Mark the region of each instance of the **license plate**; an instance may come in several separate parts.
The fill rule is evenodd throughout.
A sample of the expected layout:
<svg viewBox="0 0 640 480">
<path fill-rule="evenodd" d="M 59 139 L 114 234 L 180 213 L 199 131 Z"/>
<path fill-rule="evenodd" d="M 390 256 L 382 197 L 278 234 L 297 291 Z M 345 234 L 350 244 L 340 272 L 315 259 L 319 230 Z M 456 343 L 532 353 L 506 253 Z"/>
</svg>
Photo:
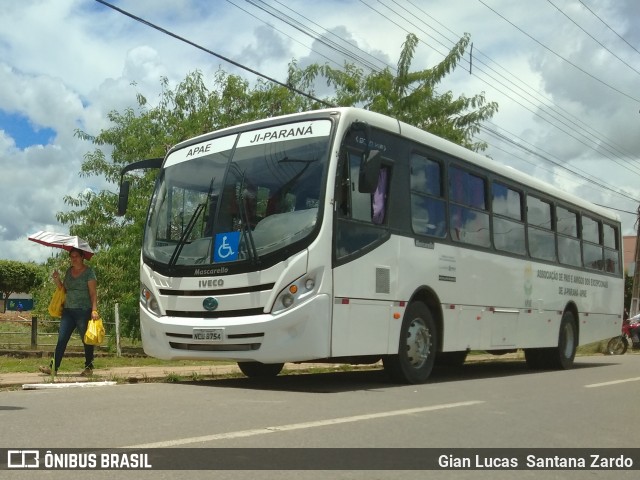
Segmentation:
<svg viewBox="0 0 640 480">
<path fill-rule="evenodd" d="M 199 340 L 213 342 L 222 342 L 224 339 L 224 329 L 220 328 L 214 329 L 193 329 L 192 336 L 193 340 Z"/>
</svg>

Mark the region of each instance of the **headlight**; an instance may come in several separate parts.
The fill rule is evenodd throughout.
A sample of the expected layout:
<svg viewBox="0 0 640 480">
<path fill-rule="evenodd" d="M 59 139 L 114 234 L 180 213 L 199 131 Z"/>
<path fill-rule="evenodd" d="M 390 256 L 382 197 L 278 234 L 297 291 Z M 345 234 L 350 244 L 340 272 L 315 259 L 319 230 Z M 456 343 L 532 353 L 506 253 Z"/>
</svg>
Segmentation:
<svg viewBox="0 0 640 480">
<path fill-rule="evenodd" d="M 315 293 L 317 284 L 316 279 L 317 272 L 306 275 L 289 284 L 286 288 L 281 291 L 276 299 L 272 312 L 275 314 L 299 304 Z"/>
<path fill-rule="evenodd" d="M 141 304 L 148 310 L 155 314 L 157 316 L 161 315 L 158 302 L 153 293 L 143 284 L 141 288 L 140 299 Z"/>
</svg>

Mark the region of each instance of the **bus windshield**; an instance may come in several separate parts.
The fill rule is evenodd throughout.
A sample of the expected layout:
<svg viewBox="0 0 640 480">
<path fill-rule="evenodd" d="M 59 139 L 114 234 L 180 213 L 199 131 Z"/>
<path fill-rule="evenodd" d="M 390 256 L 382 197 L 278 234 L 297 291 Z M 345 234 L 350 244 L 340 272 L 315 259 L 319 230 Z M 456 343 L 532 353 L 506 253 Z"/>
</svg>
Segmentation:
<svg viewBox="0 0 640 480">
<path fill-rule="evenodd" d="M 328 156 L 331 121 L 324 120 L 302 122 L 240 133 L 192 144 L 173 152 L 167 157 L 152 200 L 146 225 L 143 250 L 144 257 L 169 266 L 208 265 L 230 262 L 256 261 L 263 256 L 277 251 L 293 243 L 309 237 L 317 223 Z"/>
</svg>

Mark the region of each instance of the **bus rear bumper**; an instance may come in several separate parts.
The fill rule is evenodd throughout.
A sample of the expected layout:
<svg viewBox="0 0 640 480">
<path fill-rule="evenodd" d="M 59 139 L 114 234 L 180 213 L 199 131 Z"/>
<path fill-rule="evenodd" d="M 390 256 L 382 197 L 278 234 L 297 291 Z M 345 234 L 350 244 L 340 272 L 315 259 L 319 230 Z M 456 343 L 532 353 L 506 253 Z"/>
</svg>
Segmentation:
<svg viewBox="0 0 640 480">
<path fill-rule="evenodd" d="M 331 304 L 329 295 L 318 295 L 301 305 L 275 315 L 265 314 L 257 316 L 214 319 L 172 317 L 157 317 L 152 315 L 141 305 L 140 310 L 140 318 L 143 347 L 146 354 L 153 357 L 168 360 L 190 359 L 209 360 L 256 361 L 264 363 L 293 362 L 326 358 L 330 357 L 331 331 L 330 312 Z"/>
</svg>

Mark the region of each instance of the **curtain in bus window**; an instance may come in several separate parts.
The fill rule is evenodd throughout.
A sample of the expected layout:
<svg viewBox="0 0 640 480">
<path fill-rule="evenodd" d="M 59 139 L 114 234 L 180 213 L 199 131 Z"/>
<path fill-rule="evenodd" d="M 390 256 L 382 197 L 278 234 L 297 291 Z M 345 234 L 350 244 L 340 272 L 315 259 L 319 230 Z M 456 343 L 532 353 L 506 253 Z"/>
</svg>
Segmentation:
<svg viewBox="0 0 640 480">
<path fill-rule="evenodd" d="M 384 167 L 380 170 L 377 188 L 373 194 L 372 209 L 372 222 L 375 224 L 381 224 L 384 222 L 385 216 L 387 196 L 389 171 L 388 167 Z"/>
<path fill-rule="evenodd" d="M 349 155 L 350 165 L 350 184 L 349 193 L 351 197 L 351 218 L 371 222 L 372 210 L 372 195 L 369 193 L 363 193 L 359 192 L 358 183 L 361 160 L 361 154 L 352 153 Z"/>
</svg>

